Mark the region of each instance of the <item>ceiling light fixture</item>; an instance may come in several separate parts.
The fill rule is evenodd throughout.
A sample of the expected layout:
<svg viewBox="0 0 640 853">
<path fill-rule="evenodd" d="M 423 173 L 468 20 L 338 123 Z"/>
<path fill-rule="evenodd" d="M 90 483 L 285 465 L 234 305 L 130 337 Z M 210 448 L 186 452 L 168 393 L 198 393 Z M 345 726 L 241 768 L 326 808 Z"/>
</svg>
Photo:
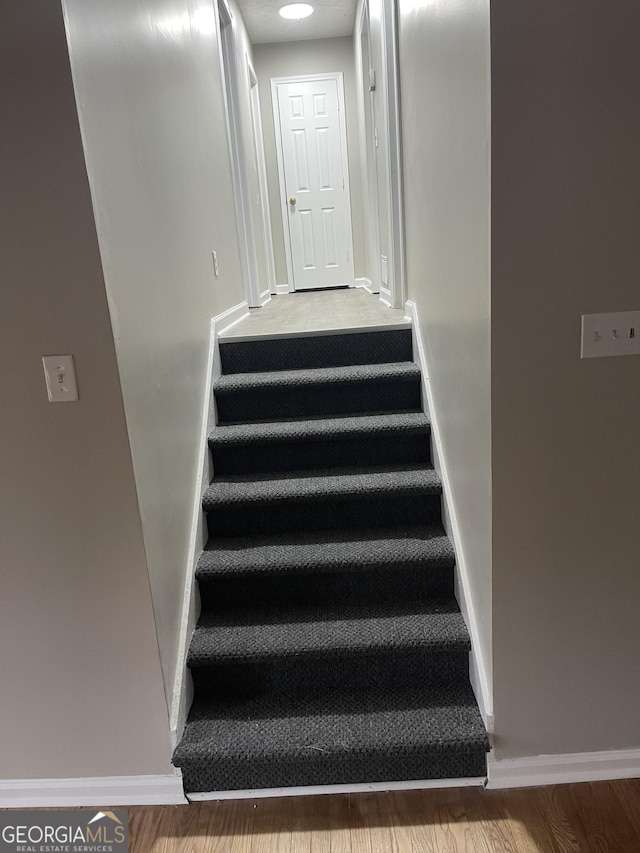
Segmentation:
<svg viewBox="0 0 640 853">
<path fill-rule="evenodd" d="M 310 16 L 314 11 L 311 5 L 304 3 L 294 3 L 283 6 L 279 10 L 280 16 L 287 19 L 298 20 Z"/>
</svg>

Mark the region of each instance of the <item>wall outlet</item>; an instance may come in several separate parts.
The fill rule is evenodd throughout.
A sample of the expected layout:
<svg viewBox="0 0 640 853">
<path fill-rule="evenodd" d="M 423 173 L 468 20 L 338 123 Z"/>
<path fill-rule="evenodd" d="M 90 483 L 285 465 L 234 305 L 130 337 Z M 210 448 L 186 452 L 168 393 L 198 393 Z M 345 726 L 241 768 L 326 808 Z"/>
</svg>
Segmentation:
<svg viewBox="0 0 640 853">
<path fill-rule="evenodd" d="M 72 355 L 56 355 L 52 356 L 46 356 L 42 358 L 49 402 L 69 402 L 78 400 L 78 392 L 73 357 Z"/>
<path fill-rule="evenodd" d="M 219 271 L 217 255 L 216 251 L 212 251 L 212 256 L 214 271 L 215 276 L 218 277 L 219 275 Z"/>
<path fill-rule="evenodd" d="M 590 358 L 640 354 L 640 311 L 630 311 L 601 314 L 592 314 L 582 315 L 581 358 Z"/>
</svg>

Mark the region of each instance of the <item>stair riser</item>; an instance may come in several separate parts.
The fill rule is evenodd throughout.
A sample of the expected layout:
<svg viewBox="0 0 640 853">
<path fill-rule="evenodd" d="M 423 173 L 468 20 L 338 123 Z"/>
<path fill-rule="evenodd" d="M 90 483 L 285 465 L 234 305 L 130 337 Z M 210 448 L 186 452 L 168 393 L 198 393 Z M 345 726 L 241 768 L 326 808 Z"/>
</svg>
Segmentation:
<svg viewBox="0 0 640 853">
<path fill-rule="evenodd" d="M 420 753 L 398 749 L 392 752 L 325 754 L 320 750 L 309 749 L 304 759 L 281 757 L 276 760 L 237 759 L 230 761 L 222 759 L 200 765 L 193 764 L 183 767 L 183 781 L 187 793 L 233 790 L 254 790 L 270 788 L 349 784 L 361 784 L 383 780 L 389 782 L 416 780 L 459 778 L 482 778 L 486 776 L 486 753 L 484 748 L 466 749 L 456 745 L 448 745 L 444 748 L 427 750 Z"/>
<path fill-rule="evenodd" d="M 219 423 L 251 422 L 306 417 L 409 411 L 419 411 L 421 406 L 419 377 L 403 381 L 362 381 L 279 387 L 264 389 L 234 390 L 215 394 Z"/>
<path fill-rule="evenodd" d="M 385 649 L 362 652 L 335 652 L 322 656 L 300 655 L 268 659 L 252 662 L 248 659 L 210 666 L 194 666 L 189 663 L 196 691 L 200 697 L 211 697 L 223 702 L 248 700 L 264 694 L 278 695 L 282 700 L 291 701 L 342 693 L 347 683 L 352 691 L 367 690 L 373 682 L 384 684 L 387 689 L 401 691 L 427 681 L 431 684 L 441 684 L 468 677 L 468 647 L 461 645 L 451 649 L 438 647 L 422 649 Z"/>
<path fill-rule="evenodd" d="M 253 574 L 231 579 L 198 579 L 203 611 L 220 613 L 244 607 L 254 608 L 317 606 L 331 606 L 347 601 L 376 604 L 382 601 L 416 602 L 453 595 L 454 591 L 453 559 L 439 565 L 419 563 L 368 569 L 361 565 L 352 567 L 344 566 L 339 573 L 291 574 Z"/>
<path fill-rule="evenodd" d="M 343 529 L 353 527 L 387 527 L 392 525 L 428 523 L 440 520 L 441 504 L 440 495 L 418 495 L 400 496 L 392 493 L 370 497 L 306 502 L 296 501 L 239 503 L 233 506 L 215 507 L 207 512 L 208 528 L 210 537 L 230 537 L 290 531 L 333 529 Z"/>
<path fill-rule="evenodd" d="M 412 335 L 410 329 L 402 329 L 351 334 L 311 336 L 301 336 L 285 339 L 270 339 L 241 342 L 220 341 L 220 351 L 223 374 L 262 372 L 296 369 L 308 369 L 366 364 L 377 364 L 408 361 L 412 361 Z"/>
<path fill-rule="evenodd" d="M 335 467 L 347 467 L 404 464 L 430 464 L 429 431 L 425 430 L 413 433 L 399 431 L 373 435 L 359 435 L 348 438 L 317 441 L 312 440 L 282 443 L 231 445 L 216 445 L 211 443 L 214 471 L 219 476 L 240 474 L 311 470 Z"/>
</svg>

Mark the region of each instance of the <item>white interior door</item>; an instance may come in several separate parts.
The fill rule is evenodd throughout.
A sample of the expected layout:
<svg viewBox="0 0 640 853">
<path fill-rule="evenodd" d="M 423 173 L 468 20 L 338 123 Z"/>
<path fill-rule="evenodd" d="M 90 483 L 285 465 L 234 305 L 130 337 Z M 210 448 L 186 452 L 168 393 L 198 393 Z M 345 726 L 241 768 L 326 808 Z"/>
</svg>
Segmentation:
<svg viewBox="0 0 640 853">
<path fill-rule="evenodd" d="M 274 116 L 279 134 L 279 166 L 281 173 L 282 210 L 290 279 L 295 290 L 326 288 L 354 284 L 353 257 L 342 74 L 334 74 L 323 77 L 283 81 L 275 80 Z"/>
</svg>

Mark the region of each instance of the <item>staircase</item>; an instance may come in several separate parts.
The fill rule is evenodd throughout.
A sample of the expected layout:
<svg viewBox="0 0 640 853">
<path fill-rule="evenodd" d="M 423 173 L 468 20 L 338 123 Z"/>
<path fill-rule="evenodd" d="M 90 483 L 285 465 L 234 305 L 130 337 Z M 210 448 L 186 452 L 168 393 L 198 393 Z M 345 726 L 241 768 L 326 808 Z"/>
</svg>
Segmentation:
<svg viewBox="0 0 640 853">
<path fill-rule="evenodd" d="M 196 693 L 186 728 L 172 762 L 182 770 L 186 793 L 486 776 L 488 742 L 468 679 L 469 636 L 454 596 L 454 553 L 441 522 L 441 483 L 430 462 L 429 421 L 421 409 L 420 372 L 412 357 L 411 329 L 376 330 L 353 333 L 221 342 L 222 375 L 214 387 L 219 423 L 209 438 L 215 475 L 203 498 L 210 538 L 196 570 L 203 609 L 187 655 Z"/>
</svg>

